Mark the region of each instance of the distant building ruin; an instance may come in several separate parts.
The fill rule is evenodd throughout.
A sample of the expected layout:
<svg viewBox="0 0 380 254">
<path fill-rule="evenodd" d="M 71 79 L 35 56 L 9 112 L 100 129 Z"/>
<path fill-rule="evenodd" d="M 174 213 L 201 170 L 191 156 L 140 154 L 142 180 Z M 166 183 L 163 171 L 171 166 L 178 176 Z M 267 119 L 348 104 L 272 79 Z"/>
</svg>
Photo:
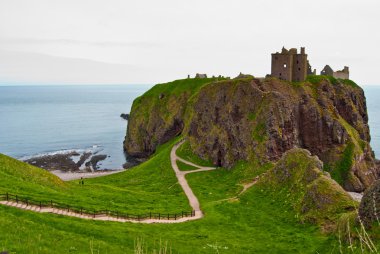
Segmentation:
<svg viewBox="0 0 380 254">
<path fill-rule="evenodd" d="M 296 48 L 292 48 L 289 50 L 283 47 L 281 53 L 277 52 L 272 54 L 272 59 L 271 76 L 276 77 L 282 80 L 293 81 L 305 81 L 308 74 L 309 67 L 308 69 L 309 64 L 307 58 L 307 54 L 305 54 L 305 48 L 301 46 L 301 51 L 299 55 Z"/>
<path fill-rule="evenodd" d="M 196 78 L 207 78 L 207 74 L 201 74 L 197 73 L 195 77 Z"/>
<path fill-rule="evenodd" d="M 236 79 L 249 78 L 253 77 L 253 75 L 247 74 L 243 74 L 241 71 L 238 76 L 233 79 Z"/>
<path fill-rule="evenodd" d="M 345 65 L 343 70 L 333 71 L 333 69 L 328 65 L 326 65 L 323 69 L 320 74 L 323 75 L 333 76 L 334 78 L 345 79 L 349 79 L 349 67 L 346 66 Z"/>
</svg>

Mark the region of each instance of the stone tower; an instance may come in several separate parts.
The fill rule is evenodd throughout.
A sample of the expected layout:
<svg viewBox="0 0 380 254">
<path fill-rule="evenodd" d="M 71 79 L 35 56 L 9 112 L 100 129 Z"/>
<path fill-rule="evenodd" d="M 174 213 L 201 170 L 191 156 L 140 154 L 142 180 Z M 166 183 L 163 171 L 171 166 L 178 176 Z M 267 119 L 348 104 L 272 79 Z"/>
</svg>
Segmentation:
<svg viewBox="0 0 380 254">
<path fill-rule="evenodd" d="M 305 48 L 301 46 L 301 51 L 299 55 L 296 48 L 292 48 L 288 50 L 283 47 L 281 53 L 276 52 L 272 54 L 272 59 L 271 76 L 276 77 L 282 80 L 293 81 L 305 81 L 307 76 L 308 68 L 308 64 L 307 55 L 305 52 Z"/>
</svg>

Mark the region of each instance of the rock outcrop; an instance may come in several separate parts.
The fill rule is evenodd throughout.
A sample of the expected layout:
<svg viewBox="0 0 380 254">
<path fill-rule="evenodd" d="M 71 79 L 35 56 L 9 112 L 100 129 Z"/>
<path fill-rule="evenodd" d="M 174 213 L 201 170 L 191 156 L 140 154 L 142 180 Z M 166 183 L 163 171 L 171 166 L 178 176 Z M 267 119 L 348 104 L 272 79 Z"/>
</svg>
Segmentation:
<svg viewBox="0 0 380 254">
<path fill-rule="evenodd" d="M 359 208 L 359 215 L 361 220 L 366 227 L 371 227 L 373 223 L 378 223 L 376 224 L 380 225 L 380 180 L 378 180 L 366 190 L 361 201 Z"/>
<path fill-rule="evenodd" d="M 278 199 L 282 202 L 289 203 L 302 221 L 306 221 L 317 224 L 326 224 L 323 226 L 330 227 L 343 214 L 355 210 L 356 203 L 338 183 L 331 179 L 330 175 L 322 170 L 323 164 L 316 156 L 312 156 L 308 150 L 298 148 L 294 148 L 284 153 L 280 160 L 275 164 L 274 168 L 270 170 L 261 177 L 258 183 L 262 189 L 266 191 L 271 198 Z"/>
<path fill-rule="evenodd" d="M 230 168 L 239 160 L 277 161 L 285 152 L 293 148 L 303 148 L 318 156 L 324 163 L 324 170 L 330 172 L 331 176 L 347 190 L 361 192 L 378 178 L 378 171 L 372 150 L 369 144 L 370 140 L 366 102 L 363 90 L 351 81 L 342 81 L 331 78 L 316 76 L 305 83 L 291 83 L 272 78 L 261 80 L 253 78 L 246 78 L 230 80 L 189 79 L 156 86 L 142 96 L 136 99 L 132 107 L 125 145 L 126 153 L 136 157 L 146 157 L 153 153 L 156 147 L 177 135 L 182 134 L 189 140 L 192 150 L 203 159 L 210 160 L 216 165 Z"/>
</svg>

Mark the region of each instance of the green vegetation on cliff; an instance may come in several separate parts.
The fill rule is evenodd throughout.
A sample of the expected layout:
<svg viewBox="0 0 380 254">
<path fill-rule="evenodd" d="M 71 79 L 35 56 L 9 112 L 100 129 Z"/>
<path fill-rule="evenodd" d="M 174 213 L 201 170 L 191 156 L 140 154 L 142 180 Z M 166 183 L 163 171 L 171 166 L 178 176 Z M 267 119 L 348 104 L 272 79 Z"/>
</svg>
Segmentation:
<svg viewBox="0 0 380 254">
<path fill-rule="evenodd" d="M 212 162 L 203 160 L 194 154 L 190 146 L 190 142 L 186 141 L 178 148 L 177 153 L 177 155 L 186 160 L 198 165 L 203 166 L 213 166 Z"/>
<path fill-rule="evenodd" d="M 353 211 L 357 205 L 347 193 L 343 190 L 344 189 L 322 171 L 322 162 L 316 157 L 312 157 L 307 150 L 299 149 L 294 149 L 285 153 L 283 157 L 277 162 L 275 167 L 266 174 L 260 181 L 260 186 L 273 198 L 282 200 L 292 206 L 298 217 L 302 220 L 330 226 L 329 224 L 335 224 L 341 216 L 349 211 Z"/>
</svg>

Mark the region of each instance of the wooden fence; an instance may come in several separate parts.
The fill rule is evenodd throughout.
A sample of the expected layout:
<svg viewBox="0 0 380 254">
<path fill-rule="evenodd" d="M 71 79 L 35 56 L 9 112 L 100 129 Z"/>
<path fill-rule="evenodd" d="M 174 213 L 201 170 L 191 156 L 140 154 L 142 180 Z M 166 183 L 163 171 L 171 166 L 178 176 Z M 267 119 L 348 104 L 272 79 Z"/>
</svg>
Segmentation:
<svg viewBox="0 0 380 254">
<path fill-rule="evenodd" d="M 184 211 L 180 213 L 176 213 L 172 214 L 168 213 L 153 213 L 151 212 L 143 214 L 137 214 L 122 213 L 117 211 L 105 210 L 98 211 L 94 210 L 90 210 L 80 207 L 80 208 L 63 204 L 57 203 L 52 200 L 48 201 L 35 201 L 29 198 L 22 197 L 17 195 L 7 193 L 5 194 L 0 194 L 0 200 L 5 201 L 13 201 L 17 203 L 24 204 L 27 206 L 33 206 L 41 208 L 39 209 L 48 208 L 53 208 L 91 217 L 95 218 L 100 217 L 106 216 L 111 217 L 118 219 L 122 219 L 140 221 L 149 219 L 166 220 L 175 220 L 186 217 L 191 217 L 195 216 L 195 211 L 188 212 Z"/>
</svg>

